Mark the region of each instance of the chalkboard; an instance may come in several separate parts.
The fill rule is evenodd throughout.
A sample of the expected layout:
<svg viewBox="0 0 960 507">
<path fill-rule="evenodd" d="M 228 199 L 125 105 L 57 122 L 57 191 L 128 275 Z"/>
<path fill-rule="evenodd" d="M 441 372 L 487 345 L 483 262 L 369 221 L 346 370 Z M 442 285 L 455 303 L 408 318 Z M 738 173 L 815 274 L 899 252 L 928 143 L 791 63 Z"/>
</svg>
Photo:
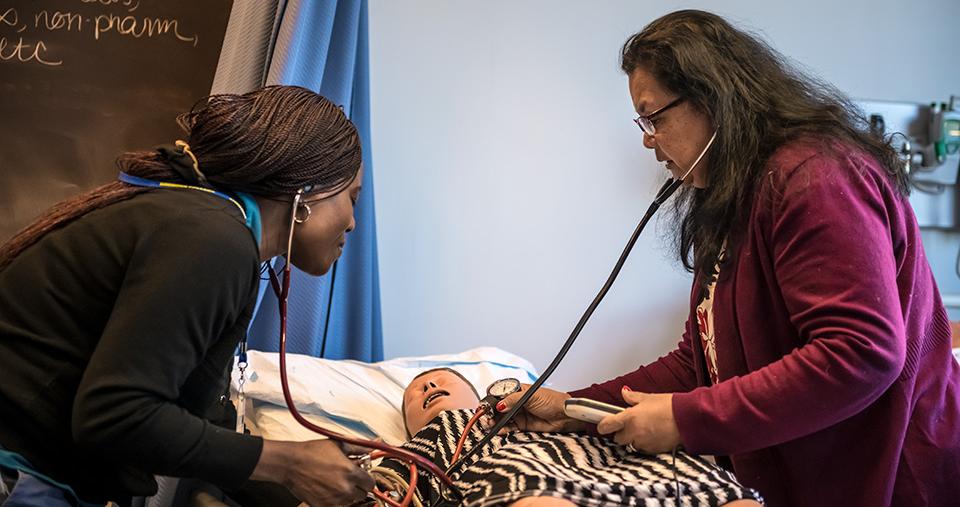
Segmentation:
<svg viewBox="0 0 960 507">
<path fill-rule="evenodd" d="M 233 0 L 0 0 L 0 243 L 7 239 L 55 202 L 116 178 L 115 158 L 122 151 L 148 149 L 183 137 L 174 118 L 210 92 Z"/>
</svg>

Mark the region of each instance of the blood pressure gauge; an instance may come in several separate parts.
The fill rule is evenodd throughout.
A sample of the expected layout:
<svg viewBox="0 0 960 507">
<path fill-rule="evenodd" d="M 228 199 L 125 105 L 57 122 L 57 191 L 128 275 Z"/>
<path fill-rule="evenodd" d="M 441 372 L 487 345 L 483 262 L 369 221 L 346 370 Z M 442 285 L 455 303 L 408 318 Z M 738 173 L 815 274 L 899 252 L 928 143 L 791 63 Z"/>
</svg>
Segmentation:
<svg viewBox="0 0 960 507">
<path fill-rule="evenodd" d="M 487 396 L 480 402 L 488 406 L 488 410 L 493 411 L 493 409 L 500 401 L 508 396 L 521 390 L 520 380 L 514 378 L 507 378 L 498 380 L 489 385 L 487 391 Z"/>
<path fill-rule="evenodd" d="M 487 395 L 496 397 L 499 400 L 508 396 L 521 390 L 520 381 L 515 378 L 507 378 L 495 381 L 487 388 Z"/>
</svg>

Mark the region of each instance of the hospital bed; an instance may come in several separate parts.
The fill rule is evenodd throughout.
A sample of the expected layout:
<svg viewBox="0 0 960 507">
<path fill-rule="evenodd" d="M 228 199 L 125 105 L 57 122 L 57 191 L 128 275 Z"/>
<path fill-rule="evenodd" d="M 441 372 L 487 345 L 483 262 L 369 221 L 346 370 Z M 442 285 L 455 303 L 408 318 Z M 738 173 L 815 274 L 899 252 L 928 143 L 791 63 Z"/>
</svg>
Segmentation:
<svg viewBox="0 0 960 507">
<path fill-rule="evenodd" d="M 314 424 L 347 435 L 364 438 L 379 438 L 395 446 L 406 440 L 400 409 L 404 389 L 418 373 L 433 368 L 446 367 L 458 370 L 481 394 L 492 381 L 503 378 L 516 378 L 525 383 L 532 383 L 538 374 L 530 362 L 516 355 L 494 347 L 481 347 L 458 353 L 398 358 L 375 363 L 364 363 L 359 361 L 322 359 L 298 354 L 287 354 L 288 379 L 294 400 L 302 414 Z M 248 351 L 248 364 L 244 372 L 245 424 L 251 433 L 275 440 L 301 441 L 321 438 L 295 421 L 285 405 L 280 383 L 278 354 L 255 351 Z M 136 507 L 175 507 L 179 480 L 158 476 L 159 494 L 141 501 Z M 239 371 L 235 366 L 232 376 L 231 397 L 235 402 L 238 397 Z M 178 498 L 185 496 L 182 487 Z"/>
<path fill-rule="evenodd" d="M 358 361 L 322 359 L 290 353 L 287 359 L 291 390 L 297 406 L 311 422 L 348 435 L 365 438 L 378 438 L 395 445 L 406 441 L 400 411 L 403 388 L 419 373 L 429 368 L 450 367 L 462 373 L 482 393 L 493 380 L 512 377 L 531 384 L 538 373 L 529 361 L 498 348 L 484 347 L 453 354 L 398 358 L 377 363 L 363 363 Z M 279 379 L 278 354 L 250 351 L 245 382 L 246 425 L 251 432 L 271 439 L 301 441 L 318 438 L 315 434 L 299 425 L 285 407 Z M 162 478 L 158 481 L 162 492 L 139 505 L 143 507 L 172 507 L 177 479 Z M 232 382 L 232 397 L 237 398 L 238 372 L 235 367 Z M 952 351 L 960 362 L 960 346 Z M 960 345 L 959 333 L 954 345 Z"/>
</svg>

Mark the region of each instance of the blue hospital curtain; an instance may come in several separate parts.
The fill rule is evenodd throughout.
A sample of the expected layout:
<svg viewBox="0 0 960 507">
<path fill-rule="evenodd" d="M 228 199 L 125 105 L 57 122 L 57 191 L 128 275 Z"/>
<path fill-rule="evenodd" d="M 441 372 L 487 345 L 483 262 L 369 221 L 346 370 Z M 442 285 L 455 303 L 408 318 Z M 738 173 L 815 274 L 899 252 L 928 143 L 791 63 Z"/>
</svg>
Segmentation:
<svg viewBox="0 0 960 507">
<path fill-rule="evenodd" d="M 342 257 L 331 271 L 322 277 L 312 277 L 294 268 L 289 299 L 287 348 L 289 352 L 336 359 L 382 360 L 383 354 L 373 188 L 373 168 L 370 155 L 367 0 L 288 0 L 279 4 L 277 15 L 277 30 L 266 78 L 267 84 L 299 85 L 316 91 L 342 107 L 359 129 L 363 148 L 364 178 L 362 191 L 355 212 L 357 227 L 348 237 Z M 250 347 L 258 350 L 277 351 L 279 347 L 279 321 L 276 298 L 265 282 L 261 288 L 263 295 L 250 327 Z M 283 260 L 275 260 L 275 266 L 282 266 Z"/>
</svg>

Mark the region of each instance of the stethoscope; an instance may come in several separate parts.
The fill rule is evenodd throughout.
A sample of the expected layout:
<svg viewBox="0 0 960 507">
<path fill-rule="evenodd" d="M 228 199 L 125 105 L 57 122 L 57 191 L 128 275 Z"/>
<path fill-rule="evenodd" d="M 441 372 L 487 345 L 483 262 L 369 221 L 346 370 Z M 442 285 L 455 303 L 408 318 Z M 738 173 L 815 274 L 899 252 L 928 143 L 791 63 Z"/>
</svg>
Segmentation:
<svg viewBox="0 0 960 507">
<path fill-rule="evenodd" d="M 350 437 L 320 427 L 305 419 L 295 405 L 289 387 L 286 364 L 287 303 L 290 289 L 291 271 L 291 257 L 295 225 L 308 221 L 312 212 L 309 204 L 303 202 L 303 194 L 312 187 L 298 189 L 292 200 L 284 265 L 281 278 L 271 264 L 267 264 L 271 285 L 277 297 L 280 321 L 280 343 L 279 356 L 282 392 L 289 411 L 296 421 L 309 430 L 331 439 L 374 450 L 370 454 L 362 456 L 351 456 L 363 467 L 369 469 L 370 460 L 386 457 L 394 458 L 408 464 L 410 471 L 409 489 L 402 502 L 395 502 L 385 494 L 375 489 L 374 494 L 381 500 L 394 507 L 405 507 L 410 504 L 416 491 L 418 466 L 436 477 L 442 486 L 450 489 L 460 499 L 460 492 L 448 475 L 435 464 L 420 455 L 382 442 Z M 151 180 L 120 172 L 118 179 L 125 184 L 142 187 L 196 190 L 228 200 L 236 206 L 259 243 L 260 233 L 259 213 L 248 213 L 244 206 L 232 196 L 209 187 Z M 245 337 L 239 342 L 237 364 L 239 370 L 238 389 L 237 423 L 236 430 L 242 433 L 244 429 L 245 402 L 243 388 L 245 378 L 244 371 L 247 365 L 247 342 Z M 240 199 L 254 204 L 252 197 L 241 195 Z M 301 210 L 305 211 L 304 216 L 299 216 Z"/>
<path fill-rule="evenodd" d="M 554 372 L 576 340 L 585 325 L 612 286 L 641 233 L 649 221 L 664 202 L 676 192 L 701 161 L 716 139 L 719 130 L 715 130 L 707 143 L 688 170 L 678 179 L 668 179 L 661 187 L 631 236 L 609 276 L 599 292 L 587 308 L 569 336 L 544 372 L 524 393 L 512 409 L 495 419 L 495 423 L 481 440 L 466 454 L 453 462 L 445 474 L 452 475 L 475 454 L 491 441 L 514 417 L 534 394 Z M 506 378 L 506 381 L 498 381 L 491 385 L 488 392 L 493 389 L 499 392 L 514 389 L 510 394 L 520 391 L 519 381 L 515 384 Z M 432 506 L 439 505 L 439 499 Z"/>
<path fill-rule="evenodd" d="M 304 190 L 300 189 L 294 196 L 290 215 L 283 276 L 279 277 L 272 265 L 268 264 L 271 285 L 277 297 L 279 307 L 280 331 L 279 361 L 282 392 L 288 409 L 295 420 L 307 429 L 331 439 L 375 450 L 367 455 L 351 456 L 363 467 L 368 469 L 372 460 L 387 457 L 398 459 L 408 464 L 410 473 L 409 486 L 403 499 L 398 502 L 375 488 L 373 494 L 383 502 L 394 507 L 405 507 L 410 505 L 417 490 L 418 465 L 439 480 L 443 500 L 458 502 L 463 496 L 449 475 L 432 462 L 422 456 L 382 442 L 351 437 L 323 428 L 310 422 L 297 409 L 290 390 L 286 364 L 286 348 L 288 301 L 291 276 L 293 237 L 296 224 L 303 224 L 311 215 L 310 206 L 301 202 Z M 522 389 L 519 380 L 511 378 L 495 381 L 487 388 L 487 394 L 464 430 L 451 461 L 457 462 L 467 436 L 472 428 L 482 415 L 494 413 L 493 407 L 502 399 Z M 302 204 L 306 210 L 306 216 L 298 216 Z M 454 497 L 448 497 L 445 488 L 449 488 Z"/>
<path fill-rule="evenodd" d="M 350 456 L 367 469 L 371 460 L 387 457 L 398 459 L 408 464 L 410 472 L 409 488 L 402 502 L 397 502 L 375 488 L 374 495 L 388 504 L 398 506 L 406 506 L 410 504 L 416 491 L 417 471 L 418 466 L 437 478 L 443 486 L 449 488 L 460 499 L 460 492 L 448 475 L 435 464 L 424 457 L 403 449 L 378 441 L 350 437 L 321 427 L 310 422 L 298 410 L 291 394 L 288 379 L 286 361 L 287 314 L 291 275 L 293 237 L 296 224 L 306 222 L 310 216 L 310 206 L 302 202 L 304 189 L 300 189 L 293 197 L 288 230 L 287 246 L 281 280 L 272 265 L 268 265 L 271 285 L 277 297 L 280 322 L 280 338 L 279 355 L 281 386 L 285 402 L 289 411 L 295 420 L 307 429 L 331 439 L 374 450 L 366 456 Z M 307 211 L 304 217 L 298 216 L 302 205 Z"/>
</svg>

